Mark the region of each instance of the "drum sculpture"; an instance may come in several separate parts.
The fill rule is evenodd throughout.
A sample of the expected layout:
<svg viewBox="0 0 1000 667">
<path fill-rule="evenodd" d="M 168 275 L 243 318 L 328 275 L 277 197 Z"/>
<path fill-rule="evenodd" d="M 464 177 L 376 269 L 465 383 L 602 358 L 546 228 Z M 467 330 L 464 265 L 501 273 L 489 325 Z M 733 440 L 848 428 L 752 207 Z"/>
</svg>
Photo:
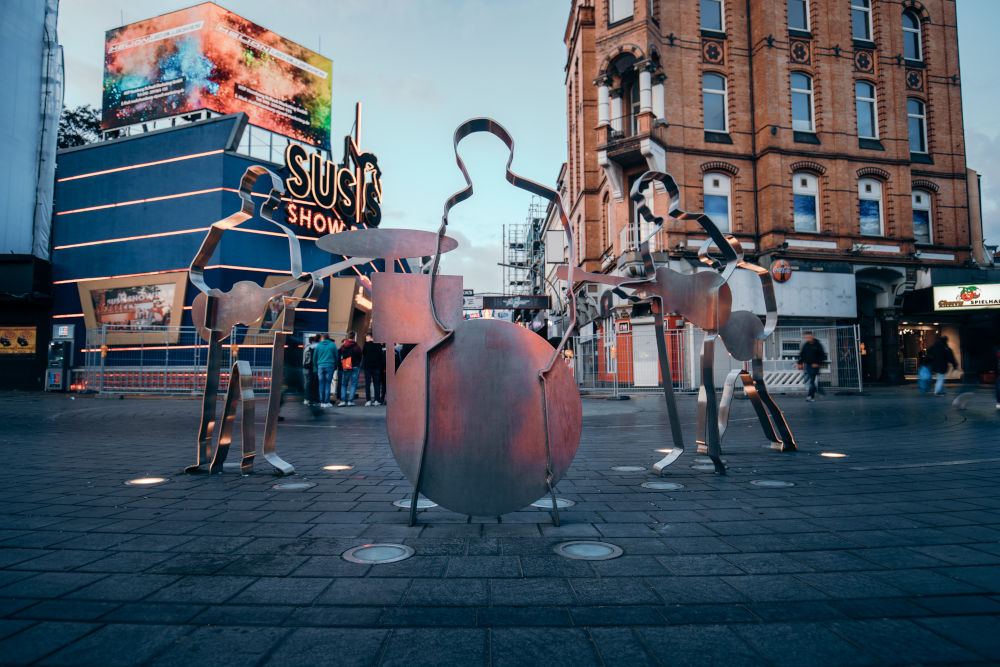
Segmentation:
<svg viewBox="0 0 1000 667">
<path fill-rule="evenodd" d="M 552 502 L 553 522 L 559 524 L 553 487 L 566 472 L 578 448 L 582 419 L 581 403 L 575 380 L 559 359 L 573 324 L 556 348 L 532 331 L 502 320 L 462 319 L 462 277 L 437 274 L 441 254 L 456 248 L 456 242 L 445 235 L 450 209 L 473 194 L 473 187 L 457 147 L 470 134 L 487 131 L 500 139 L 510 150 L 505 177 L 511 184 L 552 201 L 568 234 L 572 233 L 557 192 L 512 173 L 513 140 L 504 128 L 490 118 L 468 120 L 457 128 L 454 139 L 456 159 L 467 186 L 447 200 L 438 234 L 407 230 L 360 230 L 325 236 L 317 245 L 334 254 L 383 258 L 390 267 L 397 258 L 434 256 L 430 276 L 384 272 L 372 275 L 373 336 L 390 349 L 397 344 L 415 345 L 397 369 L 391 362 L 387 370 L 387 430 L 392 453 L 414 490 L 410 508 L 410 525 L 414 524 L 419 493 L 448 509 L 473 516 L 496 516 L 519 509 L 548 495 Z"/>
</svg>

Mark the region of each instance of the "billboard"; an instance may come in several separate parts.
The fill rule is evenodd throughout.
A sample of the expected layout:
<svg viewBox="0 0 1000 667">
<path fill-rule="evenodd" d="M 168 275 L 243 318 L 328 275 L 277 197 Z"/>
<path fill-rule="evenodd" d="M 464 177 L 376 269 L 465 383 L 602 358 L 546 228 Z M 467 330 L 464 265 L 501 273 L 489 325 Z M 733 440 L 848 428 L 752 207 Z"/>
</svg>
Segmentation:
<svg viewBox="0 0 1000 667">
<path fill-rule="evenodd" d="M 32 326 L 0 326 L 0 355 L 34 355 L 36 351 L 37 329 Z"/>
<path fill-rule="evenodd" d="M 246 112 L 252 124 L 328 150 L 330 146 L 332 61 L 210 2 L 113 29 L 106 33 L 102 115 L 102 130 L 203 109 L 224 113 Z"/>
<path fill-rule="evenodd" d="M 187 272 L 178 272 L 173 274 L 105 279 L 79 282 L 78 287 L 87 329 L 104 328 L 107 333 L 107 344 L 132 344 L 150 340 L 148 334 L 163 333 L 167 342 L 176 342 L 183 308 L 185 287 L 187 282 Z"/>
<path fill-rule="evenodd" d="M 991 309 L 1000 308 L 1000 284 L 986 284 L 950 286 L 933 286 L 934 311 L 984 309 Z"/>
</svg>

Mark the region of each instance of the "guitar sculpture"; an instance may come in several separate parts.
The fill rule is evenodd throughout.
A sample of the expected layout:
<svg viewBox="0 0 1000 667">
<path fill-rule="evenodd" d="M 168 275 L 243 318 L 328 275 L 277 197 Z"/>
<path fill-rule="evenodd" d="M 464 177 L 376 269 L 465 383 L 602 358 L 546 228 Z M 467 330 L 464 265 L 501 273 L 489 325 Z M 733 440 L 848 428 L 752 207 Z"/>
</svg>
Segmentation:
<svg viewBox="0 0 1000 667">
<path fill-rule="evenodd" d="M 568 236 L 572 233 L 557 192 L 512 173 L 513 141 L 507 131 L 492 119 L 476 118 L 459 125 L 454 136 L 456 161 L 468 185 L 447 200 L 438 234 L 406 230 L 360 230 L 330 235 L 317 242 L 322 249 L 346 256 L 362 254 L 385 259 L 388 267 L 394 258 L 434 256 L 431 275 L 377 273 L 372 276 L 374 338 L 391 349 L 396 343 L 416 345 L 397 368 L 390 362 L 387 371 L 387 431 L 393 455 L 414 489 L 410 507 L 410 524 L 414 526 L 419 493 L 448 509 L 469 515 L 494 516 L 519 509 L 547 495 L 551 498 L 553 522 L 559 524 L 553 487 L 566 472 L 578 448 L 583 412 L 576 384 L 568 368 L 558 360 L 573 327 L 572 323 L 556 348 L 529 330 L 505 321 L 462 318 L 462 276 L 438 275 L 440 256 L 458 245 L 445 234 L 450 209 L 473 194 L 473 187 L 457 147 L 470 134 L 487 131 L 500 139 L 510 150 L 505 180 L 554 203 Z"/>
</svg>

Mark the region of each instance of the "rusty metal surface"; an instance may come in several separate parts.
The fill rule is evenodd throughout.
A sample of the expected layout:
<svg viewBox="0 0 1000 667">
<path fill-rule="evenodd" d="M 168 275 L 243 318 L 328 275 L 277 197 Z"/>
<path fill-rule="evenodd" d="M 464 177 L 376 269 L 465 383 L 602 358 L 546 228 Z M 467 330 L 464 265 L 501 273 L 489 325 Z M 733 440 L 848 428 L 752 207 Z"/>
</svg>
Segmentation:
<svg viewBox="0 0 1000 667">
<path fill-rule="evenodd" d="M 315 243 L 321 249 L 331 253 L 345 256 L 382 258 L 386 260 L 430 256 L 437 252 L 438 235 L 427 231 L 400 229 L 361 229 L 326 235 Z M 448 252 L 458 247 L 458 241 L 449 237 L 444 237 L 441 241 L 440 253 Z"/>
</svg>

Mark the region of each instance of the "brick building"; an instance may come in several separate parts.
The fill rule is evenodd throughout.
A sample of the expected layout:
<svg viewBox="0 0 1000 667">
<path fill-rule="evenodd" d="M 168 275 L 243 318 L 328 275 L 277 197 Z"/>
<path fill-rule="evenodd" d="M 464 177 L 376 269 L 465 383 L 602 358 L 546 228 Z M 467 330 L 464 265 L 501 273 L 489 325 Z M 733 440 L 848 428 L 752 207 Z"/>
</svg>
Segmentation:
<svg viewBox="0 0 1000 667">
<path fill-rule="evenodd" d="M 776 286 L 782 322 L 807 326 L 859 323 L 863 349 L 863 373 L 867 380 L 901 381 L 904 370 L 914 372 L 919 348 L 951 328 L 956 353 L 968 352 L 955 343 L 970 337 L 967 327 L 988 326 L 996 336 L 996 316 L 935 313 L 930 296 L 933 285 L 998 281 L 983 255 L 977 174 L 966 168 L 955 0 L 573 0 L 565 33 L 568 130 L 568 158 L 561 185 L 576 235 L 578 262 L 588 270 L 627 275 L 638 270 L 637 245 L 650 231 L 638 222 L 628 191 L 635 179 L 650 167 L 670 172 L 681 187 L 682 208 L 707 212 L 724 231 L 738 237 L 751 259 L 764 266 L 783 259 L 793 268 L 789 280 Z M 694 270 L 696 250 L 706 235 L 697 225 L 669 220 L 651 242 L 657 260 L 681 271 Z M 760 288 L 745 275 L 733 283 L 734 297 L 761 309 Z M 647 199 L 657 216 L 667 213 L 667 197 L 660 192 Z M 920 334 L 911 340 L 900 339 L 901 331 Z M 598 320 L 590 323 L 592 332 L 608 324 Z M 619 307 L 616 318 L 630 318 L 626 308 Z"/>
</svg>

